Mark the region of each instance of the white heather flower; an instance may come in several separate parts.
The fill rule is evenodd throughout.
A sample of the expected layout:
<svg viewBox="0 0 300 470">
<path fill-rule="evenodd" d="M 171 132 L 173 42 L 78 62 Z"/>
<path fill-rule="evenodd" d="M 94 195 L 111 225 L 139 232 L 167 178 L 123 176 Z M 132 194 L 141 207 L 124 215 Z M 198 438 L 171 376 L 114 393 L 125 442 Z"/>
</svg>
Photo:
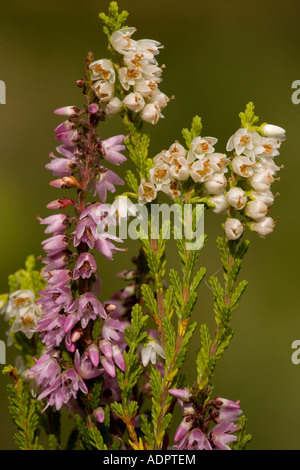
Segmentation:
<svg viewBox="0 0 300 470">
<path fill-rule="evenodd" d="M 255 144 L 260 136 L 256 132 L 252 131 L 249 132 L 246 128 L 241 128 L 232 136 L 230 138 L 227 144 L 226 149 L 229 153 L 234 149 L 237 155 L 245 154 L 248 157 L 252 159 L 255 157 Z"/>
<path fill-rule="evenodd" d="M 267 236 L 268 234 L 272 233 L 275 225 L 275 221 L 270 217 L 264 217 L 264 218 L 257 222 L 255 222 L 251 224 L 251 228 L 258 233 L 259 236 L 263 238 Z"/>
<path fill-rule="evenodd" d="M 123 67 L 119 69 L 119 79 L 121 84 L 126 91 L 128 91 L 130 87 L 135 85 L 136 80 L 140 79 L 142 77 L 141 72 L 139 69 Z"/>
<path fill-rule="evenodd" d="M 198 183 L 204 182 L 205 178 L 213 174 L 213 169 L 209 158 L 205 158 L 196 161 L 191 165 L 190 170 L 190 175 L 195 183 L 200 182 Z"/>
<path fill-rule="evenodd" d="M 128 68 L 131 68 L 142 69 L 147 63 L 148 65 L 148 61 L 143 53 L 139 51 L 139 52 L 135 49 L 127 52 L 124 55 L 124 62 Z"/>
<path fill-rule="evenodd" d="M 235 157 L 232 161 L 232 166 L 234 173 L 238 174 L 240 176 L 247 178 L 253 174 L 253 162 L 248 157 L 244 156 L 237 156 L 239 157 Z"/>
<path fill-rule="evenodd" d="M 114 94 L 114 85 L 107 81 L 98 80 L 100 81 L 96 81 L 92 87 L 97 97 L 99 98 L 100 102 L 101 102 L 105 103 L 110 101 Z"/>
<path fill-rule="evenodd" d="M 271 158 L 261 155 L 262 156 L 258 156 L 258 161 L 256 162 L 255 169 L 259 169 L 268 170 L 273 174 L 274 174 L 279 171 L 280 171 L 280 167 L 277 166 L 274 161 L 273 158 Z"/>
<path fill-rule="evenodd" d="M 104 110 L 106 115 L 109 116 L 113 116 L 120 113 L 121 112 L 123 108 L 123 104 L 121 100 L 118 97 L 114 96 L 111 100 L 106 103 L 105 102 Z"/>
<path fill-rule="evenodd" d="M 229 160 L 226 155 L 226 154 L 217 153 L 213 153 L 208 156 L 209 159 L 212 167 L 215 172 L 221 172 L 225 173 L 228 171 L 228 167 L 227 167 Z"/>
<path fill-rule="evenodd" d="M 92 62 L 89 67 L 92 71 L 91 80 L 96 81 L 94 80 L 99 80 L 108 81 L 112 84 L 116 83 L 115 82 L 115 71 L 113 66 L 110 60 L 106 59 L 102 59 Z"/>
<path fill-rule="evenodd" d="M 199 159 L 206 155 L 206 154 L 210 154 L 214 153 L 214 149 L 213 145 L 217 144 L 218 139 L 211 137 L 206 137 L 202 138 L 201 136 L 194 138 L 191 144 L 190 150 L 189 150 L 187 158 L 189 163 L 193 162 L 195 159 Z"/>
<path fill-rule="evenodd" d="M 238 187 L 234 187 L 229 190 L 226 195 L 227 200 L 229 204 L 237 210 L 239 210 L 243 209 L 247 202 L 247 197 L 245 193 L 242 189 Z"/>
<path fill-rule="evenodd" d="M 205 181 L 204 186 L 208 193 L 212 194 L 216 194 L 225 189 L 225 188 L 227 184 L 227 180 L 223 173 L 217 173 L 208 177 Z"/>
<path fill-rule="evenodd" d="M 6 320 L 14 317 L 14 322 L 12 326 L 10 331 L 14 333 L 21 331 L 30 339 L 33 335 L 33 331 L 39 318 L 42 316 L 42 311 L 40 306 L 36 305 L 35 301 L 35 297 L 34 293 L 30 290 L 18 290 L 11 294 L 6 305 L 3 310 L 4 310 Z"/>
<path fill-rule="evenodd" d="M 229 240 L 237 240 L 242 234 L 244 229 L 242 224 L 238 219 L 232 218 L 230 218 L 225 221 L 224 227 L 226 236 Z"/>
<path fill-rule="evenodd" d="M 285 139 L 285 133 L 286 133 L 285 129 L 282 128 L 278 126 L 270 124 L 267 124 L 261 128 L 263 132 L 266 137 L 271 137 L 276 138 L 281 140 Z"/>
<path fill-rule="evenodd" d="M 161 80 L 162 69 L 158 65 L 152 64 L 146 64 L 142 69 L 142 75 L 144 79 L 153 81 L 159 83 Z"/>
<path fill-rule="evenodd" d="M 281 145 L 281 143 L 278 139 L 270 138 L 260 137 L 260 147 L 261 148 L 257 149 L 256 155 L 262 155 L 268 157 L 274 157 L 279 155 L 279 153 L 278 149 Z"/>
<path fill-rule="evenodd" d="M 146 80 L 143 78 L 141 78 L 135 81 L 134 90 L 139 93 L 144 97 L 150 97 L 158 91 L 157 82 L 155 82 L 151 80 Z"/>
<path fill-rule="evenodd" d="M 137 49 L 140 49 L 146 55 L 147 53 L 152 55 L 158 55 L 159 53 L 159 49 L 163 48 L 163 47 L 158 41 L 146 39 L 141 39 L 143 40 L 138 40 L 136 43 Z M 151 61 L 150 60 L 149 56 L 146 56 L 148 61 Z"/>
<path fill-rule="evenodd" d="M 162 185 L 161 190 L 163 192 L 168 196 L 172 198 L 173 199 L 175 199 L 179 197 L 181 193 L 179 189 L 179 182 L 176 180 L 172 180 L 169 184 L 165 185 Z"/>
<path fill-rule="evenodd" d="M 123 102 L 126 106 L 130 110 L 138 113 L 139 112 L 143 109 L 145 105 L 145 101 L 143 97 L 140 93 L 134 92 L 136 93 L 131 93 L 127 95 L 123 101 Z"/>
<path fill-rule="evenodd" d="M 251 193 L 251 197 L 258 201 L 260 201 L 267 205 L 269 207 L 271 207 L 273 205 L 274 199 L 274 195 L 271 190 L 267 190 L 263 192 L 259 192 L 253 191 Z"/>
<path fill-rule="evenodd" d="M 274 180 L 272 176 L 272 172 L 268 170 L 258 170 L 253 173 L 253 175 L 249 178 L 249 182 L 254 190 L 258 192 L 263 192 L 269 190 L 271 184 Z"/>
<path fill-rule="evenodd" d="M 213 212 L 220 214 L 225 213 L 229 207 L 229 204 L 226 196 L 222 193 L 219 194 L 215 195 L 210 198 L 210 201 L 214 206 Z"/>
<path fill-rule="evenodd" d="M 261 201 L 253 200 L 248 203 L 245 209 L 245 214 L 249 217 L 255 220 L 260 220 L 264 218 L 267 212 L 268 208 L 266 204 Z"/>
<path fill-rule="evenodd" d="M 156 198 L 157 194 L 157 190 L 153 183 L 149 182 L 145 182 L 143 178 L 139 187 L 138 193 L 139 201 L 140 204 L 147 204 L 145 203 L 151 202 Z"/>
<path fill-rule="evenodd" d="M 135 47 L 136 41 L 132 40 L 131 38 L 132 34 L 136 31 L 136 28 L 132 27 L 129 28 L 124 28 L 114 32 L 110 38 L 110 42 L 113 48 L 118 52 L 122 54 L 123 54 L 131 48 Z"/>
<path fill-rule="evenodd" d="M 146 104 L 142 111 L 139 114 L 142 120 L 149 123 L 154 125 L 157 124 L 157 123 L 159 119 L 164 117 L 160 111 L 160 107 L 156 105 L 158 104 L 152 103 L 148 103 L 150 104 Z"/>
<path fill-rule="evenodd" d="M 168 151 L 172 158 L 186 157 L 186 150 L 177 140 L 175 143 L 170 146 Z"/>
<path fill-rule="evenodd" d="M 157 355 L 158 355 L 164 359 L 165 359 L 165 354 L 163 348 L 156 341 L 152 340 L 150 340 L 147 345 L 142 348 L 141 351 L 141 358 L 143 366 L 145 367 L 151 362 L 152 364 L 156 364 L 157 359 Z"/>
<path fill-rule="evenodd" d="M 159 191 L 161 189 L 162 185 L 166 185 L 170 183 L 171 179 L 168 164 L 164 163 L 158 163 L 151 169 L 149 173 L 150 175 L 150 180 L 156 187 Z"/>
<path fill-rule="evenodd" d="M 148 103 L 153 103 L 157 105 L 160 109 L 164 109 L 167 105 L 170 100 L 164 93 L 158 91 L 149 98 Z"/>
<path fill-rule="evenodd" d="M 174 178 L 178 180 L 183 181 L 188 179 L 190 175 L 190 170 L 189 165 L 185 157 L 181 157 L 177 158 L 172 158 L 170 169 L 170 175 Z"/>
</svg>

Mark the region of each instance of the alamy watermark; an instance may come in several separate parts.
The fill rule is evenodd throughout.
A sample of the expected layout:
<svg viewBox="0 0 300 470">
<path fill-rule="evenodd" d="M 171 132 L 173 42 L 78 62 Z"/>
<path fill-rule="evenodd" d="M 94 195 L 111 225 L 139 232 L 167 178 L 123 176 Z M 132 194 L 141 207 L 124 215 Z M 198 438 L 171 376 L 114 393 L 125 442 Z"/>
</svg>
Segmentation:
<svg viewBox="0 0 300 470">
<path fill-rule="evenodd" d="M 165 204 L 151 204 L 150 206 L 138 204 L 133 204 L 127 197 L 121 196 L 111 205 L 106 204 L 100 205 L 97 210 L 97 217 L 100 221 L 97 227 L 98 233 L 106 233 L 112 236 L 124 240 L 129 238 L 133 240 L 142 239 L 157 239 L 161 237 L 169 240 L 172 236 L 175 240 L 182 239 L 185 241 L 185 248 L 189 251 L 198 250 L 202 248 L 204 241 L 204 204 L 183 204 L 175 203 L 171 205 Z"/>
<path fill-rule="evenodd" d="M 6 345 L 4 341 L 0 340 L 0 364 L 6 364 Z"/>
<path fill-rule="evenodd" d="M 4 81 L 0 80 L 0 104 L 6 104 L 6 85 Z"/>
</svg>

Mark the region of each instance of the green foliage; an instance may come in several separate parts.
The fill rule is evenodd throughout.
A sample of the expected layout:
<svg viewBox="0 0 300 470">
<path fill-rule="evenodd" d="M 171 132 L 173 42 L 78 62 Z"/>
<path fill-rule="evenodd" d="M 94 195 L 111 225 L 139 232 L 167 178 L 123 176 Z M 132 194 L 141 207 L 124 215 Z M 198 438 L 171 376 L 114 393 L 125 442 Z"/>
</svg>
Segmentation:
<svg viewBox="0 0 300 470">
<path fill-rule="evenodd" d="M 255 107 L 253 103 L 254 102 L 249 102 L 246 106 L 245 112 L 240 112 L 239 117 L 241 120 L 241 125 L 242 127 L 247 129 L 250 131 L 255 131 L 263 135 L 262 128 L 265 124 L 265 123 L 261 124 L 261 126 L 254 125 L 259 121 L 259 117 L 255 115 Z"/>
<path fill-rule="evenodd" d="M 107 447 L 104 442 L 103 438 L 100 432 L 97 427 L 93 426 L 87 426 L 83 420 L 80 415 L 75 415 L 75 420 L 81 440 L 80 439 L 81 449 L 84 450 L 107 450 Z"/>
<path fill-rule="evenodd" d="M 126 109 L 123 118 L 123 122 L 129 134 L 127 138 L 124 142 L 126 146 L 129 153 L 130 158 L 134 164 L 139 178 L 139 180 L 147 178 L 150 165 L 150 161 L 148 157 L 148 150 L 150 142 L 150 138 L 148 134 L 143 133 L 141 129 L 142 127 L 142 123 L 141 119 L 137 116 L 133 117 L 130 111 Z M 132 177 L 131 173 L 129 183 L 132 188 L 132 183 L 136 189 L 136 181 Z"/>
<path fill-rule="evenodd" d="M 128 351 L 124 353 L 124 357 L 126 368 L 125 372 L 118 370 L 117 373 L 117 381 L 122 393 L 122 403 L 118 403 L 116 402 L 111 405 L 111 410 L 113 411 L 127 424 L 133 421 L 138 408 L 138 403 L 134 401 L 130 401 L 132 391 L 141 375 L 143 370 L 139 363 L 137 355 L 137 348 L 144 342 L 148 335 L 147 332 L 143 332 L 149 316 L 143 314 L 141 306 L 137 304 L 133 307 L 131 317 L 131 326 L 128 326 L 125 331 L 125 339 L 129 347 Z"/>
<path fill-rule="evenodd" d="M 111 36 L 113 32 L 126 27 L 126 22 L 129 15 L 128 11 L 123 11 L 119 14 L 119 8 L 117 2 L 114 1 L 110 3 L 108 10 L 108 16 L 103 12 L 98 15 L 103 24 L 103 32 L 107 37 L 109 42 Z"/>
<path fill-rule="evenodd" d="M 199 116 L 195 116 L 192 121 L 191 128 L 190 130 L 186 128 L 185 127 L 182 131 L 182 135 L 185 140 L 187 148 L 189 149 L 191 145 L 192 140 L 196 137 L 200 136 L 201 135 L 202 127 L 202 122 L 200 117 Z"/>
<path fill-rule="evenodd" d="M 245 449 L 248 444 L 252 439 L 252 435 L 247 433 L 247 420 L 245 416 L 244 415 L 239 418 L 239 419 L 237 424 L 240 429 L 235 433 L 238 439 L 237 440 L 232 446 L 233 451 L 234 450 L 245 450 Z"/>
<path fill-rule="evenodd" d="M 43 450 L 43 446 L 40 445 L 38 441 L 39 437 L 39 424 L 40 409 L 36 399 L 32 398 L 24 389 L 23 380 L 19 377 L 16 369 L 12 366 L 8 366 L 3 369 L 2 373 L 12 376 L 16 384 L 9 384 L 7 388 L 8 394 L 9 406 L 8 410 L 17 428 L 17 431 L 14 436 L 14 440 L 15 442 L 21 450 Z"/>
<path fill-rule="evenodd" d="M 197 380 L 201 388 L 205 387 L 207 384 L 211 385 L 211 381 L 214 373 L 217 362 L 222 356 L 232 341 L 234 331 L 231 325 L 232 313 L 237 307 L 241 297 L 247 286 L 247 281 L 242 281 L 235 287 L 236 281 L 242 265 L 242 261 L 249 247 L 249 241 L 228 241 L 227 239 L 219 237 L 217 240 L 217 245 L 223 268 L 224 284 L 224 288 L 217 276 L 211 276 L 209 282 L 214 298 L 214 311 L 216 327 L 216 331 L 214 341 L 211 337 L 207 325 L 202 325 L 200 329 L 201 347 L 198 353 L 196 362 L 197 366 Z"/>
<path fill-rule="evenodd" d="M 19 269 L 16 273 L 9 276 L 8 281 L 10 289 L 10 294 L 18 290 L 23 290 L 28 289 L 34 292 L 35 296 L 38 297 L 38 292 L 44 288 L 46 284 L 46 282 L 41 276 L 40 272 L 34 269 L 36 265 L 36 261 L 35 256 L 31 255 L 27 257 L 25 264 L 25 269 Z"/>
</svg>

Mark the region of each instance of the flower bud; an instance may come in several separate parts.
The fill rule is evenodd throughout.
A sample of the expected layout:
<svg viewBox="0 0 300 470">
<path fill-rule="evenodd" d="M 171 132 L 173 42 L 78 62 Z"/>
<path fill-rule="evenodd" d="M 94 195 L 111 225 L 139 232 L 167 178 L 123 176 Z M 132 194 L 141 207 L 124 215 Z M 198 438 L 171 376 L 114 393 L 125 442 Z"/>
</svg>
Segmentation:
<svg viewBox="0 0 300 470">
<path fill-rule="evenodd" d="M 77 181 L 75 177 L 71 176 L 67 176 L 60 179 L 55 180 L 50 182 L 50 185 L 54 187 L 61 188 L 73 188 L 82 189 L 82 185 Z"/>
<path fill-rule="evenodd" d="M 139 112 L 143 109 L 145 105 L 145 101 L 141 94 L 136 92 L 135 93 L 131 93 L 127 95 L 123 101 L 127 108 L 134 112 L 138 113 Z"/>
<path fill-rule="evenodd" d="M 270 137 L 277 138 L 281 140 L 285 138 L 285 133 L 286 133 L 285 129 L 282 128 L 278 126 L 270 124 L 267 124 L 261 128 L 263 132 L 266 137 Z"/>
<path fill-rule="evenodd" d="M 213 213 L 214 212 L 218 214 L 225 213 L 228 208 L 229 208 L 229 204 L 228 201 L 223 193 L 214 196 L 210 198 L 210 202 L 214 205 Z"/>
<path fill-rule="evenodd" d="M 251 224 L 251 228 L 255 231 L 257 232 L 260 237 L 265 238 L 268 234 L 272 233 L 275 225 L 275 221 L 270 217 L 264 217 L 264 218 L 260 220 L 257 222 Z"/>
<path fill-rule="evenodd" d="M 78 107 L 74 106 L 68 106 L 66 107 L 62 107 L 55 110 L 54 113 L 58 115 L 67 116 L 73 116 L 79 113 L 80 109 Z"/>
<path fill-rule="evenodd" d="M 209 194 L 216 194 L 225 189 L 225 188 L 227 184 L 227 180 L 224 174 L 222 173 L 219 173 L 212 175 L 205 181 L 204 185 Z"/>
<path fill-rule="evenodd" d="M 103 423 L 105 418 L 104 408 L 98 407 L 93 411 L 93 415 L 95 418 L 99 423 Z"/>
<path fill-rule="evenodd" d="M 238 187 L 234 187 L 229 190 L 226 195 L 227 200 L 229 204 L 237 210 L 239 210 L 243 209 L 247 202 L 247 197 L 243 190 L 242 189 Z"/>
<path fill-rule="evenodd" d="M 268 209 L 267 205 L 261 201 L 257 200 L 253 200 L 248 203 L 245 210 L 245 214 L 249 217 L 255 220 L 260 220 L 265 217 L 266 214 Z"/>
<path fill-rule="evenodd" d="M 243 226 L 239 220 L 234 218 L 230 218 L 228 219 L 227 219 L 224 225 L 225 233 L 228 240 L 236 240 L 242 235 L 243 231 Z"/>
</svg>

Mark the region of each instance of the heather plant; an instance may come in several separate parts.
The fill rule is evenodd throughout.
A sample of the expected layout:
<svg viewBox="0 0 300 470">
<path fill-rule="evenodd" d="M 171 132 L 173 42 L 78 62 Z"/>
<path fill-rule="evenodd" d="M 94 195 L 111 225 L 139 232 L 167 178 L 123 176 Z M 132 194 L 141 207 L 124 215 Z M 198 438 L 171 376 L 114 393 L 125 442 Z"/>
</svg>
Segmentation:
<svg viewBox="0 0 300 470">
<path fill-rule="evenodd" d="M 58 195 L 46 206 L 52 214 L 38 220 L 45 228 L 43 267 L 37 268 L 35 257 L 28 256 L 25 267 L 9 277 L 10 293 L 1 296 L 1 311 L 8 323 L 8 341 L 17 351 L 16 365 L 4 367 L 3 372 L 11 376 L 13 383 L 8 386 L 10 412 L 17 428 L 14 440 L 21 449 L 43 449 L 39 435 L 45 431 L 50 449 L 119 450 L 127 449 L 142 450 L 235 450 L 244 449 L 251 438 L 246 429 L 247 420 L 238 402 L 213 395 L 213 382 L 216 366 L 233 339 L 232 316 L 248 283 L 237 280 L 250 242 L 244 239 L 247 229 L 264 238 L 273 231 L 276 221 L 268 215 L 275 197 L 270 188 L 280 168 L 275 161 L 286 132 L 281 127 L 264 123 L 260 125 L 252 101 L 240 115 L 241 126 L 228 141 L 225 153 L 218 153 L 216 137 L 202 137 L 202 121 L 197 115 L 176 142 L 167 142 L 167 148 L 154 157 L 149 152 L 149 124 L 157 125 L 171 99 L 164 94 L 161 86 L 164 67 L 157 60 L 162 45 L 155 40 L 139 39 L 135 27 L 127 27 L 128 12 L 119 12 L 117 2 L 111 2 L 108 14 L 100 13 L 104 33 L 107 38 L 109 58 L 98 59 L 88 52 L 84 77 L 76 82 L 83 95 L 83 105 L 62 107 L 54 111 L 65 120 L 55 129 L 58 146 L 46 166 L 54 178 L 50 183 Z M 206 275 L 205 267 L 199 267 L 199 259 L 208 237 L 196 229 L 203 226 L 203 214 L 208 210 L 217 213 L 225 235 L 216 240 L 223 276 L 212 275 L 208 280 L 214 303 L 215 332 L 199 321 L 198 287 Z M 113 261 L 115 252 L 127 250 L 125 237 L 120 235 L 124 222 L 140 245 L 127 270 L 116 274 L 127 283 L 108 300 L 102 299 L 100 278 L 105 278 L 101 265 L 101 256 Z M 195 358 L 195 375 L 193 383 L 188 383 L 184 375 L 186 355 L 193 334 L 199 335 L 199 349 Z M 105 139 L 101 138 L 101 124 L 113 118 L 119 119 L 122 134 Z M 166 246 L 170 238 L 174 239 L 181 270 L 169 269 Z M 158 200 L 169 201 L 174 216 L 159 226 Z M 67 412 L 75 425 L 67 439 L 61 423 L 61 414 Z M 173 419 L 176 406 L 183 416 L 179 426 Z M 125 167 L 125 181 L 111 167 Z M 131 160 L 131 169 L 126 168 L 127 159 Z"/>
</svg>

